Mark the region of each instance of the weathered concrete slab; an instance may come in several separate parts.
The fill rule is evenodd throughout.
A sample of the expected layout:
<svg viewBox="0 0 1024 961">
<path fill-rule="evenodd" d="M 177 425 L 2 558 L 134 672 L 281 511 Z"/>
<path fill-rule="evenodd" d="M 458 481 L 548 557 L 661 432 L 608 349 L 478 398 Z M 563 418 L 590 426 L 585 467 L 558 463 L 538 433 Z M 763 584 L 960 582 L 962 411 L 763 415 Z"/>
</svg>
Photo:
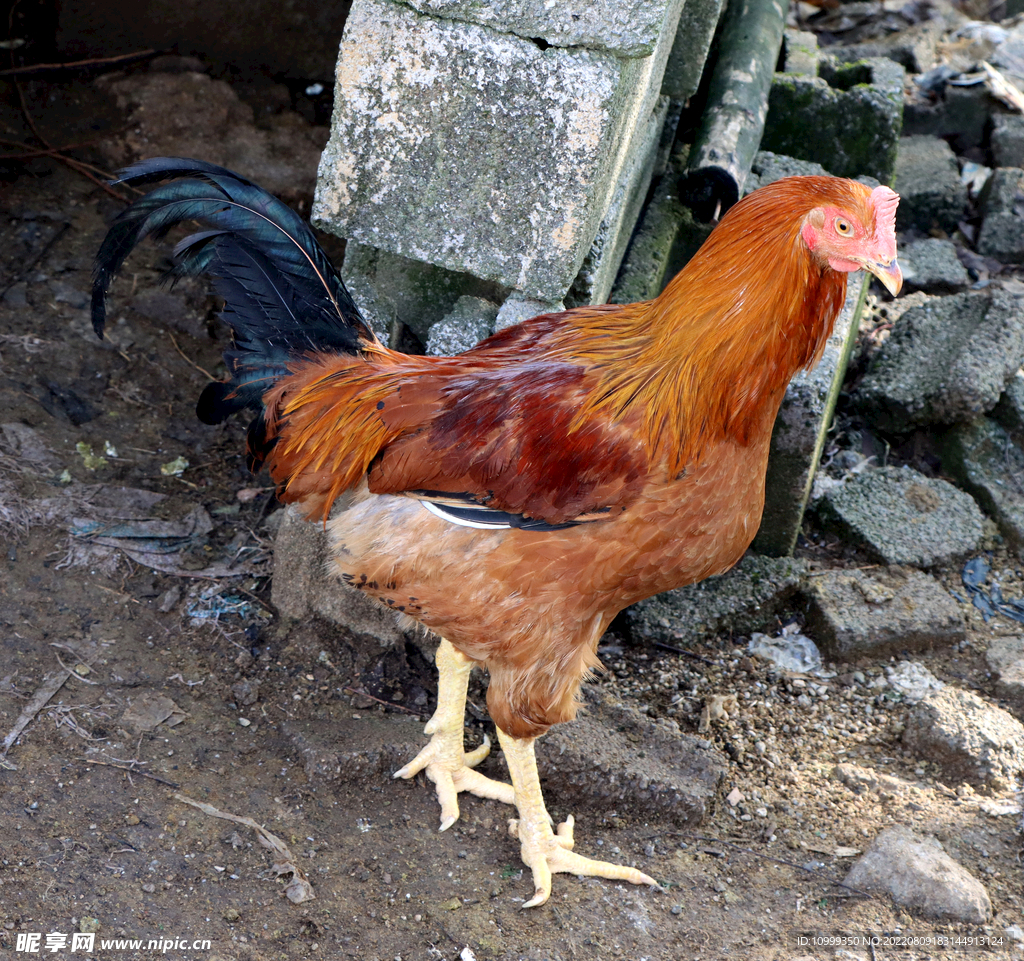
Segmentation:
<svg viewBox="0 0 1024 961">
<path fill-rule="evenodd" d="M 929 238 L 900 245 L 899 262 L 904 276 L 904 286 L 907 292 L 919 290 L 934 294 L 955 293 L 965 290 L 972 284 L 966 269 L 957 257 L 955 244 L 947 240 Z"/>
<path fill-rule="evenodd" d="M 994 102 L 984 83 L 967 86 L 947 85 L 940 99 L 934 104 L 911 102 L 906 105 L 904 111 L 904 136 L 920 135 L 948 140 L 958 153 L 985 145 L 986 130 Z"/>
<path fill-rule="evenodd" d="M 572 797 L 586 797 L 588 809 L 626 811 L 643 817 L 666 816 L 677 824 L 693 826 L 700 823 L 709 812 L 727 770 L 725 759 L 710 742 L 682 732 L 672 719 L 652 721 L 636 710 L 601 695 L 597 689 L 586 689 L 585 706 L 573 722 L 556 726 L 537 742 L 538 763 L 549 799 L 558 798 L 557 805 L 569 805 Z"/>
<path fill-rule="evenodd" d="M 777 73 L 771 89 L 762 149 L 822 164 L 834 175 L 849 177 L 868 175 L 884 183 L 892 181 L 902 120 L 904 71 L 901 66 L 887 59 L 878 58 L 842 65 L 822 57 L 817 78 Z"/>
<path fill-rule="evenodd" d="M 701 2 L 688 2 L 684 5 L 664 74 L 661 92 L 674 101 L 682 102 L 690 98 L 697 90 L 708 53 L 724 4 L 724 0 L 701 0 Z"/>
<path fill-rule="evenodd" d="M 846 876 L 844 883 L 854 888 L 886 894 L 899 904 L 928 916 L 980 924 L 991 920 L 992 906 L 985 887 L 965 869 L 945 853 L 937 839 L 918 835 L 905 826 L 894 826 L 882 832 Z"/>
<path fill-rule="evenodd" d="M 591 248 L 587 254 L 565 300 L 568 307 L 607 303 L 611 291 L 651 184 L 669 106 L 669 98 L 661 97 L 642 132 L 638 131 L 631 146 L 631 152 Z"/>
<path fill-rule="evenodd" d="M 1024 298 L 1001 289 L 992 289 L 933 298 L 904 312 L 855 393 L 856 405 L 881 429 L 900 432 L 926 424 L 949 424 L 967 421 L 992 409 L 1024 357 Z"/>
<path fill-rule="evenodd" d="M 975 694 L 950 685 L 919 702 L 909 713 L 902 739 L 904 745 L 917 756 L 936 762 L 953 783 L 963 780 L 999 791 L 1011 790 L 1024 767 L 1024 725 L 1007 712 L 991 705 Z"/>
<path fill-rule="evenodd" d="M 981 207 L 984 218 L 977 245 L 978 253 L 1009 263 L 1024 263 L 1024 213 L 1021 209 L 1020 199 L 1024 186 L 1024 170 L 1013 167 L 996 169 L 981 196 Z"/>
<path fill-rule="evenodd" d="M 846 302 L 819 363 L 813 370 L 798 372 L 790 382 L 773 429 L 766 479 L 765 507 L 760 527 L 752 545 L 755 551 L 776 556 L 792 554 L 810 497 L 815 473 L 832 419 L 859 324 L 859 320 L 868 286 L 868 277 L 860 272 L 849 277 Z"/>
<path fill-rule="evenodd" d="M 808 615 L 806 629 L 834 658 L 847 659 L 866 653 L 879 654 L 918 650 L 960 642 L 966 636 L 965 623 L 956 603 L 942 585 L 932 577 L 911 568 L 890 567 L 877 570 L 835 570 L 815 573 L 807 578 Z"/>
<path fill-rule="evenodd" d="M 967 187 L 961 182 L 955 155 L 946 142 L 936 137 L 928 136 L 908 136 L 900 139 L 895 169 L 895 186 L 901 198 L 897 214 L 897 228 L 902 231 L 912 227 L 928 232 L 937 227 L 950 232 L 955 229 L 964 212 L 967 201 Z"/>
<path fill-rule="evenodd" d="M 741 634 L 774 626 L 777 617 L 793 604 L 806 572 L 805 562 L 791 558 L 772 558 L 748 554 L 731 571 L 696 584 L 663 593 L 632 606 L 626 613 L 634 635 L 648 642 L 660 641 L 674 645 L 701 640 L 719 634 Z"/>
<path fill-rule="evenodd" d="M 815 506 L 822 520 L 887 564 L 916 566 L 926 568 L 955 561 L 975 550 L 983 535 L 983 515 L 972 498 L 944 480 L 927 477 L 910 468 L 885 467 L 861 472 L 840 485 L 829 489 Z"/>
<path fill-rule="evenodd" d="M 783 72 L 797 76 L 816 77 L 818 73 L 818 61 L 819 51 L 816 33 L 789 28 L 784 33 L 782 52 Z"/>
<path fill-rule="evenodd" d="M 996 523 L 1009 544 L 1017 550 L 1024 548 L 1024 492 L 1020 480 L 1024 475 L 1024 450 L 999 423 L 989 418 L 979 418 L 975 421 L 955 427 L 943 439 L 943 467 L 965 490 L 969 491 L 986 512 Z"/>
<path fill-rule="evenodd" d="M 440 18 L 459 20 L 484 26 L 500 33 L 509 33 L 533 41 L 540 39 L 553 46 L 576 47 L 608 51 L 622 57 L 635 58 L 649 56 L 654 50 L 676 6 L 671 0 L 574 0 L 551 3 L 546 0 L 489 0 L 485 4 L 475 0 L 401 0 L 417 11 Z"/>
<path fill-rule="evenodd" d="M 381 0 L 355 0 L 347 22 L 338 66 L 333 134 L 322 158 L 313 217 L 326 229 L 389 252 L 498 282 L 540 299 L 558 301 L 569 288 L 593 240 L 621 174 L 635 129 L 648 121 L 657 96 L 682 0 L 664 6 L 664 33 L 651 56 L 627 59 L 591 49 L 547 47 L 474 24 L 420 15 L 407 5 Z"/>
<path fill-rule="evenodd" d="M 829 46 L 828 54 L 841 62 L 848 63 L 876 57 L 882 57 L 895 61 L 912 74 L 923 73 L 931 69 L 936 63 L 936 46 L 946 28 L 945 22 L 940 16 L 910 26 L 881 39 L 846 45 Z"/>
</svg>

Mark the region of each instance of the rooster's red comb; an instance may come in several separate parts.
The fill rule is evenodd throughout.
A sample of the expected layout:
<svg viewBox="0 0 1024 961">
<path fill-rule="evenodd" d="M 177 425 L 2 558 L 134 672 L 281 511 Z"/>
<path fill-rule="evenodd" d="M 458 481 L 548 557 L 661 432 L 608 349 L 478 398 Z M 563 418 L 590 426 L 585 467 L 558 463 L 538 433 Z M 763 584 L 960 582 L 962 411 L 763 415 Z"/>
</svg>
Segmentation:
<svg viewBox="0 0 1024 961">
<path fill-rule="evenodd" d="M 885 186 L 878 186 L 871 191 L 870 202 L 874 212 L 874 240 L 878 254 L 895 258 L 896 254 L 895 220 L 896 211 L 900 198 L 896 192 Z"/>
</svg>

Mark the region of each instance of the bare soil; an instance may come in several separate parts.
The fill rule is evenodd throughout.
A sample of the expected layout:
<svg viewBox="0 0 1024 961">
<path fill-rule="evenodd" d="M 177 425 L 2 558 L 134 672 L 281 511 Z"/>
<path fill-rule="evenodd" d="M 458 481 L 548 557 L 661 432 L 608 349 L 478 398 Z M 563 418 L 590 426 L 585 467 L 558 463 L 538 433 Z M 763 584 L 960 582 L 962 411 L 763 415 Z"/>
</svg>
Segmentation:
<svg viewBox="0 0 1024 961">
<path fill-rule="evenodd" d="M 689 657 L 637 648 L 617 635 L 605 639 L 606 691 L 696 734 L 708 698 L 736 695 L 738 705 L 706 733 L 730 762 L 721 797 L 707 823 L 686 832 L 670 821 L 588 811 L 586 797 L 549 796 L 554 816 L 576 815 L 578 850 L 639 865 L 665 884 L 663 892 L 558 876 L 549 904 L 523 912 L 533 886 L 505 829 L 508 809 L 468 797 L 456 827 L 438 835 L 438 809 L 429 783 L 395 781 L 371 764 L 360 781 L 329 781 L 305 769 L 298 731 L 325 741 L 358 723 L 364 742 L 386 742 L 429 717 L 434 695 L 433 667 L 417 656 L 377 651 L 375 665 L 353 677 L 355 639 L 316 622 L 289 625 L 270 605 L 274 501 L 265 478 L 251 478 L 243 465 L 244 423 L 204 428 L 193 416 L 194 399 L 218 366 L 226 336 L 204 285 L 159 286 L 169 248 L 149 244 L 135 254 L 112 293 L 111 342 L 96 340 L 86 318 L 91 260 L 118 203 L 92 182 L 50 158 L 8 166 L 0 196 L 0 421 L 32 428 L 20 445 L 1 432 L 0 736 L 6 735 L 49 675 L 67 678 L 12 744 L 0 771 L 0 947 L 15 957 L 19 934 L 97 930 L 95 957 L 150 958 L 149 939 L 179 939 L 166 956 L 187 959 L 359 958 L 392 959 L 958 958 L 1012 956 L 1002 929 L 1022 919 L 1019 816 L 996 815 L 992 802 L 903 753 L 899 737 L 907 705 L 870 687 L 883 661 L 839 665 L 832 681 L 780 676 L 744 655 L 745 638 L 724 638 Z M 841 886 L 854 854 L 892 823 L 930 833 L 989 889 L 996 919 L 984 928 L 927 919 Z M 175 524 L 201 506 L 213 524 L 169 554 L 170 573 L 82 539 L 83 521 L 98 517 L 112 487 L 164 494 L 148 515 Z M 112 102 L 85 82 L 29 89 L 39 125 L 67 140 L 116 136 L 119 116 Z M 916 657 L 941 679 L 990 695 L 983 648 L 996 629 L 968 611 L 972 627 L 968 644 Z M 178 793 L 232 815 L 251 818 L 284 841 L 315 892 L 315 899 L 293 904 L 254 830 L 181 802 Z M 864 563 L 856 555 L 809 532 L 801 552 L 821 565 Z M 844 761 L 897 779 L 850 786 L 832 775 Z M 847 944 L 845 956 L 828 939 L 872 935 L 911 938 L 910 946 Z M 926 946 L 912 940 L 936 936 L 1003 939 L 1002 946 Z M 1001 555 L 1004 594 L 1020 583 L 1017 560 Z M 20 112 L 8 105 L 2 118 L 15 136 L 28 137 Z M 98 947 L 105 938 L 142 938 L 142 947 Z M 507 777 L 498 754 L 482 770 Z M 490 726 L 474 720 L 471 741 Z M 208 576 L 231 566 L 240 576 Z"/>
</svg>

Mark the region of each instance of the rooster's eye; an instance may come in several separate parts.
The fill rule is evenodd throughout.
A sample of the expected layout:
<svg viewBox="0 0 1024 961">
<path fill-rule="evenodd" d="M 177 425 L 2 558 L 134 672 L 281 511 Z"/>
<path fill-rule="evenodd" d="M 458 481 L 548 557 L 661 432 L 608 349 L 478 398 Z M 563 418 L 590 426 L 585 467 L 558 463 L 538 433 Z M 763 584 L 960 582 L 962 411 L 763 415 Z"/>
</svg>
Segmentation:
<svg viewBox="0 0 1024 961">
<path fill-rule="evenodd" d="M 850 223 L 842 218 L 837 218 L 835 222 L 835 228 L 838 233 L 842 235 L 849 235 L 852 230 Z"/>
</svg>

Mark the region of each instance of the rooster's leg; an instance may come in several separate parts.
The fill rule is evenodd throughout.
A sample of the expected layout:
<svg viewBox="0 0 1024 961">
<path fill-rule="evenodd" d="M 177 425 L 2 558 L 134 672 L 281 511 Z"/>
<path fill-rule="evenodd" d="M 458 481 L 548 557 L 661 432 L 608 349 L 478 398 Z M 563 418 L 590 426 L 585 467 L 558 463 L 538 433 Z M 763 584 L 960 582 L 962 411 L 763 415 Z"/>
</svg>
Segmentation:
<svg viewBox="0 0 1024 961">
<path fill-rule="evenodd" d="M 450 827 L 459 817 L 458 792 L 467 791 L 478 796 L 513 804 L 515 799 L 512 786 L 486 777 L 473 770 L 490 752 L 490 739 L 485 736 L 482 746 L 465 754 L 463 740 L 464 718 L 468 681 L 474 662 L 453 647 L 450 642 L 442 638 L 436 656 L 439 678 L 437 710 L 425 726 L 425 733 L 432 736 L 430 742 L 415 758 L 395 773 L 394 777 L 411 778 L 422 770 L 435 785 L 441 808 L 441 832 Z"/>
<path fill-rule="evenodd" d="M 522 861 L 532 870 L 535 886 L 534 897 L 523 904 L 524 908 L 541 905 L 550 897 L 552 873 L 563 873 L 604 878 L 657 886 L 657 882 L 637 869 L 590 859 L 572 852 L 574 819 L 571 815 L 555 831 L 543 800 L 534 750 L 535 739 L 515 739 L 498 728 L 498 736 L 511 776 L 519 818 L 509 822 L 509 833 L 520 841 Z"/>
</svg>

